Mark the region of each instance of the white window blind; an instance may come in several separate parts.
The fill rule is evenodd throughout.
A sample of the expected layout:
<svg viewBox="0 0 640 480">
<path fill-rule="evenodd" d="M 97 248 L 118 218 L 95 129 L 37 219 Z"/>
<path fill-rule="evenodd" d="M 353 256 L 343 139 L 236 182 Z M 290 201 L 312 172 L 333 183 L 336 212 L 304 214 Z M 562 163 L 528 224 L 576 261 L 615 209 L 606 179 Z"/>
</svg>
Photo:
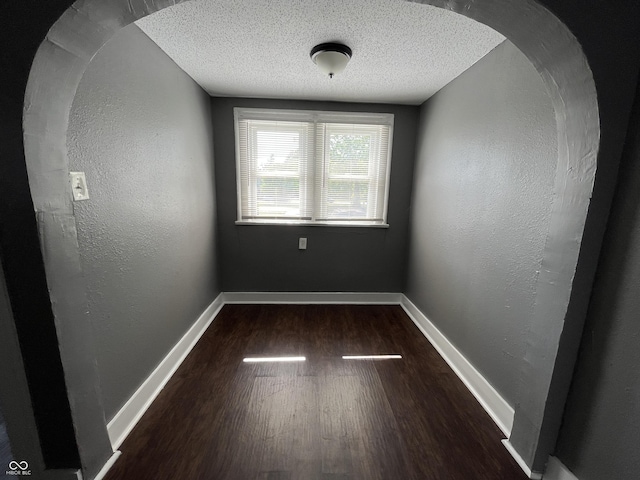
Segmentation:
<svg viewBox="0 0 640 480">
<path fill-rule="evenodd" d="M 253 222 L 382 225 L 386 224 L 386 217 L 393 119 L 392 114 L 351 113 L 253 109 L 235 108 L 237 178 L 238 182 L 238 222 Z"/>
</svg>

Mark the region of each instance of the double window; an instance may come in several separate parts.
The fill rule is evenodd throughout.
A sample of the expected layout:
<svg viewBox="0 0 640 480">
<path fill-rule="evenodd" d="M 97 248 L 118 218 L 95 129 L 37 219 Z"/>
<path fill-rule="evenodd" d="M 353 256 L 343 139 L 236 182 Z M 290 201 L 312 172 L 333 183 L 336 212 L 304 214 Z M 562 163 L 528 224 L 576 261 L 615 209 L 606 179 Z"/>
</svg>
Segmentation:
<svg viewBox="0 0 640 480">
<path fill-rule="evenodd" d="M 238 180 L 238 223 L 288 223 L 361 225 L 386 226 L 386 217 L 393 118 L 392 114 L 327 112 L 235 108 L 235 119 L 237 176 Z"/>
</svg>

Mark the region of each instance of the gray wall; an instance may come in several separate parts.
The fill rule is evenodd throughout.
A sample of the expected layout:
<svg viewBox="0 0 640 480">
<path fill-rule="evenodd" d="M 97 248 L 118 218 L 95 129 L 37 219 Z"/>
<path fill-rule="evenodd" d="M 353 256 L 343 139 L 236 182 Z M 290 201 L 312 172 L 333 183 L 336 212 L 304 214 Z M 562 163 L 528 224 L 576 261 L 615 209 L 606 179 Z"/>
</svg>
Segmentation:
<svg viewBox="0 0 640 480">
<path fill-rule="evenodd" d="M 514 45 L 506 41 L 426 102 L 421 110 L 412 204 L 410 242 L 406 294 L 421 310 L 474 365 L 513 407 L 518 399 L 519 373 L 526 346 L 528 325 L 531 321 L 536 294 L 536 282 L 542 259 L 550 214 L 557 155 L 556 126 L 551 101 L 534 67 Z"/>
<path fill-rule="evenodd" d="M 619 184 L 612 208 L 582 342 L 557 447 L 557 456 L 582 480 L 616 479 L 621 480 L 637 478 L 640 470 L 640 370 L 640 259 L 640 92 L 639 88 L 624 156 L 620 166 Z"/>
<path fill-rule="evenodd" d="M 404 286 L 407 233 L 411 183 L 413 168 L 418 107 L 385 105 L 227 98 L 212 98 L 215 149 L 221 272 L 224 291 L 344 291 L 401 292 Z M 385 112 L 395 114 L 388 216 L 389 228 L 297 226 L 235 225 L 237 218 L 235 147 L 233 106 L 296 109 Z M 308 237 L 308 248 L 304 251 L 298 250 L 298 237 Z"/>
<path fill-rule="evenodd" d="M 135 26 L 131 25 L 122 30 L 97 53 L 79 85 L 70 116 L 68 143 L 71 170 L 86 171 L 90 200 L 74 203 L 81 257 L 86 283 L 90 318 L 96 333 L 97 361 L 107 420 L 111 418 L 219 293 L 216 252 L 216 219 L 210 103 L 208 95 Z"/>
</svg>

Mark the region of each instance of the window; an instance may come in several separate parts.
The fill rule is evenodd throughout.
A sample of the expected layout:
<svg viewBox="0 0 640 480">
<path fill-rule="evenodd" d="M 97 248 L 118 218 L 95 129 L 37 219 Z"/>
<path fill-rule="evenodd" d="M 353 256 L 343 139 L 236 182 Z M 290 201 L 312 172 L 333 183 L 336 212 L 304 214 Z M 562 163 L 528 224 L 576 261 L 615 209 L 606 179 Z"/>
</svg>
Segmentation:
<svg viewBox="0 0 640 480">
<path fill-rule="evenodd" d="M 386 226 L 388 187 L 393 119 L 393 114 L 298 111 L 235 108 L 236 154 L 238 186 L 238 223 L 289 223 Z"/>
</svg>

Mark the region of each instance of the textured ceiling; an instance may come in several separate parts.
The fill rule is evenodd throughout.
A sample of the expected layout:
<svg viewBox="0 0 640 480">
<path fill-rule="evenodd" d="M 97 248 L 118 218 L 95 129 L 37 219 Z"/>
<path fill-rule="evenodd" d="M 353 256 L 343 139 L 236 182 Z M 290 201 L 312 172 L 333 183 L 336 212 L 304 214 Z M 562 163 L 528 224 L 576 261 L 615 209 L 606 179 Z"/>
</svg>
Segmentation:
<svg viewBox="0 0 640 480">
<path fill-rule="evenodd" d="M 228 96 L 416 104 L 420 104 L 503 41 L 504 37 L 488 27 L 462 16 L 439 8 L 397 0 L 194 0 L 165 9 L 138 21 L 138 26 L 211 95 Z M 314 45 L 331 41 L 343 42 L 353 49 L 353 58 L 343 73 L 332 79 L 323 76 L 308 56 Z"/>
</svg>

